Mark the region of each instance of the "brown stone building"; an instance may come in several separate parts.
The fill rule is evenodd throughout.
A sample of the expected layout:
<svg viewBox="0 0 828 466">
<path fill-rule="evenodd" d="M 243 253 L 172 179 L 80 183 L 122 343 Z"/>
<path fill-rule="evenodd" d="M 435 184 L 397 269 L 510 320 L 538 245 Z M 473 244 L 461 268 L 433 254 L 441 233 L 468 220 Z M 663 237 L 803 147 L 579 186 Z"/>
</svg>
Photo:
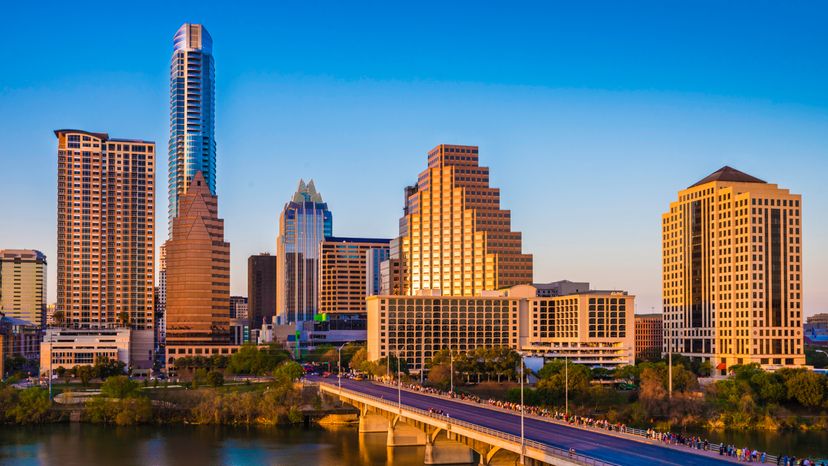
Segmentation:
<svg viewBox="0 0 828 466">
<path fill-rule="evenodd" d="M 112 328 L 127 324 L 136 330 L 151 330 L 153 326 L 154 233 L 155 221 L 155 146 L 154 142 L 111 138 L 107 134 L 65 129 L 55 131 L 58 141 L 58 230 L 57 311 L 64 312 L 66 325 L 72 328 Z"/>
<path fill-rule="evenodd" d="M 200 172 L 194 176 L 188 191 L 180 198 L 178 214 L 173 221 L 172 236 L 166 244 L 166 263 L 167 297 L 166 310 L 167 332 L 167 348 L 171 354 L 179 346 L 227 345 L 229 341 L 229 273 L 230 246 L 224 239 L 223 220 L 218 218 L 217 197 L 212 194 Z"/>
<path fill-rule="evenodd" d="M 511 211 L 500 209 L 500 189 L 489 187 L 489 168 L 478 165 L 478 147 L 440 144 L 429 152 L 427 169 L 419 174 L 416 187 L 406 190 L 405 216 L 400 220 L 401 258 L 406 277 L 404 294 L 415 295 L 421 290 L 441 290 L 443 295 L 460 296 L 478 295 L 483 291 L 532 282 L 532 256 L 521 252 L 521 232 L 511 231 Z"/>
<path fill-rule="evenodd" d="M 655 360 L 661 358 L 663 343 L 663 315 L 659 313 L 651 314 L 635 314 L 635 347 L 637 360 Z"/>
</svg>

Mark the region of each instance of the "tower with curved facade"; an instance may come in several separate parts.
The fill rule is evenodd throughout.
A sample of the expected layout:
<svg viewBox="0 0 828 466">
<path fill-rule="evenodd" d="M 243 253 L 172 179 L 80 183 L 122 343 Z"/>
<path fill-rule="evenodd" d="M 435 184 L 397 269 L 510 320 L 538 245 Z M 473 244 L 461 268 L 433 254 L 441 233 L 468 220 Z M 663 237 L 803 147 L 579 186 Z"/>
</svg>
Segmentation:
<svg viewBox="0 0 828 466">
<path fill-rule="evenodd" d="M 168 177 L 168 194 L 169 200 L 168 217 L 171 233 L 173 220 L 178 213 L 179 199 L 186 193 L 192 179 L 197 172 L 201 172 L 212 196 L 216 194 L 216 146 L 214 134 L 215 128 L 215 71 L 212 50 L 212 38 L 204 26 L 197 24 L 184 23 L 174 35 L 174 49 L 170 66 L 170 127 Z"/>
</svg>

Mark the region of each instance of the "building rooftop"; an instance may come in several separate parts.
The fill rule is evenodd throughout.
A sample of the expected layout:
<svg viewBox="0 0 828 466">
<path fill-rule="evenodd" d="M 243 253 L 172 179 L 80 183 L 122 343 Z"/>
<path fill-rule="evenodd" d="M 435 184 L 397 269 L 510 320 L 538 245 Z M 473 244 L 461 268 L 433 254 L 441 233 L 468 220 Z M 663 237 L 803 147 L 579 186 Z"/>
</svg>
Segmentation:
<svg viewBox="0 0 828 466">
<path fill-rule="evenodd" d="M 750 183 L 766 183 L 765 181 L 757 178 L 728 166 L 725 166 L 712 173 L 689 187 L 690 188 L 702 185 L 707 183 L 716 181 Z"/>
<path fill-rule="evenodd" d="M 327 242 L 355 243 L 384 243 L 382 244 L 390 243 L 391 239 L 379 238 L 373 238 L 351 237 L 326 237 L 325 240 Z"/>
</svg>

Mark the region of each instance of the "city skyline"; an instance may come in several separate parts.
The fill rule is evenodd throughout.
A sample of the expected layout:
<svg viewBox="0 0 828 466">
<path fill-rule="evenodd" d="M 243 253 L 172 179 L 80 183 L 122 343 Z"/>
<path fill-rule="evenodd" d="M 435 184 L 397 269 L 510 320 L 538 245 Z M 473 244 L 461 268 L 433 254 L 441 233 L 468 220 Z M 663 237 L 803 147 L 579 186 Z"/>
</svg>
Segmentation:
<svg viewBox="0 0 828 466">
<path fill-rule="evenodd" d="M 819 289 L 826 276 L 828 224 L 818 213 L 828 211 L 828 198 L 819 175 L 826 173 L 826 92 L 801 77 L 774 87 L 759 73 L 756 82 L 741 88 L 698 79 L 696 86 L 667 79 L 620 80 L 614 87 L 584 72 L 581 88 L 573 75 L 553 80 L 547 69 L 524 80 L 494 76 L 493 71 L 455 76 L 438 71 L 407 80 L 368 67 L 361 75 L 334 62 L 328 70 L 311 59 L 300 60 L 296 57 L 257 70 L 235 57 L 241 39 L 232 35 L 232 22 L 213 17 L 148 23 L 148 28 L 130 28 L 129 45 L 153 56 L 151 68 L 132 68 L 114 59 L 108 69 L 97 63 L 87 73 L 102 73 L 101 78 L 83 85 L 85 72 L 73 69 L 23 84 L 12 72 L 0 97 L 3 108 L 22 108 L 22 112 L 4 116 L 6 145 L 0 154 L 4 170 L 17 180 L 0 189 L 3 198 L 19 193 L 32 201 L 7 207 L 9 224 L 0 231 L 0 244 L 7 248 L 33 248 L 56 258 L 54 187 L 56 169 L 51 129 L 73 127 L 158 141 L 167 141 L 168 105 L 156 105 L 169 90 L 157 72 L 168 63 L 170 35 L 184 21 L 203 22 L 222 45 L 215 51 L 229 82 L 218 89 L 218 139 L 222 141 L 218 184 L 229 242 L 241 246 L 232 255 L 232 293 L 245 294 L 247 256 L 265 251 L 274 252 L 277 214 L 299 178 L 313 178 L 325 188 L 326 200 L 337 214 L 337 235 L 394 237 L 400 212 L 399 193 L 421 167 L 421 154 L 438 143 L 479 145 L 483 164 L 492 168 L 492 185 L 502 189 L 502 208 L 513 211 L 512 227 L 524 234 L 524 252 L 535 255 L 535 281 L 590 280 L 599 288 L 624 288 L 637 295 L 639 313 L 660 308 L 659 218 L 677 190 L 727 164 L 803 195 L 804 312 L 807 317 L 828 307 L 828 292 Z M 57 96 L 55 112 L 34 121 L 29 113 L 47 103 L 29 92 L 56 83 L 69 96 Z M 826 71 L 804 59 L 807 53 L 790 57 L 789 67 L 812 67 L 814 81 Z M 781 61 L 779 51 L 756 46 L 768 70 Z M 87 101 L 84 93 L 113 95 L 70 112 L 75 97 Z M 113 99 L 136 111 L 130 117 L 104 112 Z M 785 44 L 803 46 L 809 30 L 806 23 L 801 33 L 785 38 Z M 55 266 L 48 269 L 49 302 L 55 302 Z M 431 115 L 438 104 L 452 105 L 451 116 Z M 157 232 L 166 228 L 164 209 L 157 209 Z M 266 147 L 252 143 L 276 130 Z M 405 103 L 398 114 L 377 110 Z M 270 109 L 285 114 L 268 116 L 250 111 Z M 550 215 L 535 216 L 535 210 L 545 205 Z M 161 181 L 166 167 L 158 166 L 156 182 Z M 31 177 L 32 167 L 43 167 L 36 178 Z M 394 127 L 380 120 L 396 117 Z M 13 47 L 6 61 L 15 63 Z M 68 37 L 66 46 L 83 39 Z M 141 54 L 142 67 L 150 58 Z"/>
</svg>

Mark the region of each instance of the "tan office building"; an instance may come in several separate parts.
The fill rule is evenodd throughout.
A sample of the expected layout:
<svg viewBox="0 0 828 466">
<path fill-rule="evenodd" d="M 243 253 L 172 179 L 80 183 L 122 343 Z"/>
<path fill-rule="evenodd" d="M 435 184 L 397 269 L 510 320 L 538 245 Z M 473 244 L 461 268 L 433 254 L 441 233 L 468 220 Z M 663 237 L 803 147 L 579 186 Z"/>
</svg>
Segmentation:
<svg viewBox="0 0 828 466">
<path fill-rule="evenodd" d="M 406 189 L 405 215 L 400 221 L 401 254 L 405 275 L 405 294 L 414 295 L 421 290 L 441 290 L 442 294 L 454 296 L 475 296 L 483 291 L 532 282 L 532 256 L 521 252 L 521 233 L 511 231 L 511 211 L 500 209 L 500 190 L 489 186 L 489 168 L 479 166 L 477 146 L 439 145 L 429 152 L 427 169 L 420 173 L 416 187 Z"/>
<path fill-rule="evenodd" d="M 189 189 L 180 197 L 178 215 L 173 219 L 172 238 L 166 242 L 166 339 L 168 351 L 172 354 L 176 346 L 229 345 L 230 298 L 230 245 L 224 239 L 224 221 L 218 218 L 217 197 L 212 194 L 200 171 L 193 178 Z"/>
<path fill-rule="evenodd" d="M 661 358 L 663 347 L 663 318 L 662 314 L 656 313 L 651 314 L 635 314 L 635 338 L 636 358 L 640 360 L 655 360 Z"/>
<path fill-rule="evenodd" d="M 47 264 L 46 257 L 42 252 L 35 250 L 18 250 L 9 249 L 0 251 L 0 311 L 10 317 L 27 321 L 41 327 L 46 325 L 46 270 Z"/>
<path fill-rule="evenodd" d="M 481 347 L 504 346 L 546 358 L 569 358 L 571 362 L 609 367 L 634 363 L 633 315 L 634 311 L 634 297 L 619 291 L 594 291 L 555 297 L 538 297 L 536 288 L 530 285 L 519 285 L 510 288 L 471 297 L 439 295 L 435 292 L 412 296 L 374 296 L 367 298 L 368 316 L 367 347 L 369 360 L 376 360 L 391 354 L 398 354 L 411 363 L 410 368 L 418 372 L 437 351 L 450 348 L 462 352 Z"/>
<path fill-rule="evenodd" d="M 111 138 L 105 133 L 96 133 L 78 130 L 55 130 L 58 141 L 58 234 L 57 311 L 64 311 L 66 326 L 74 328 L 113 328 L 127 324 L 134 329 L 153 329 L 153 307 L 155 200 L 155 146 L 153 142 Z"/>
<path fill-rule="evenodd" d="M 368 288 L 366 277 L 368 259 L 367 255 L 371 249 L 388 248 L 389 240 L 385 239 L 329 237 L 320 242 L 319 261 L 319 313 L 334 315 L 338 314 L 345 315 L 364 314 L 366 310 L 365 299 L 368 294 Z"/>
<path fill-rule="evenodd" d="M 758 363 L 767 368 L 803 365 L 802 303 L 801 196 L 729 167 L 725 167 L 678 193 L 678 200 L 671 203 L 669 212 L 662 215 L 664 336 L 664 349 L 710 361 L 719 374 L 725 374 L 729 367 L 737 364 Z"/>
</svg>

